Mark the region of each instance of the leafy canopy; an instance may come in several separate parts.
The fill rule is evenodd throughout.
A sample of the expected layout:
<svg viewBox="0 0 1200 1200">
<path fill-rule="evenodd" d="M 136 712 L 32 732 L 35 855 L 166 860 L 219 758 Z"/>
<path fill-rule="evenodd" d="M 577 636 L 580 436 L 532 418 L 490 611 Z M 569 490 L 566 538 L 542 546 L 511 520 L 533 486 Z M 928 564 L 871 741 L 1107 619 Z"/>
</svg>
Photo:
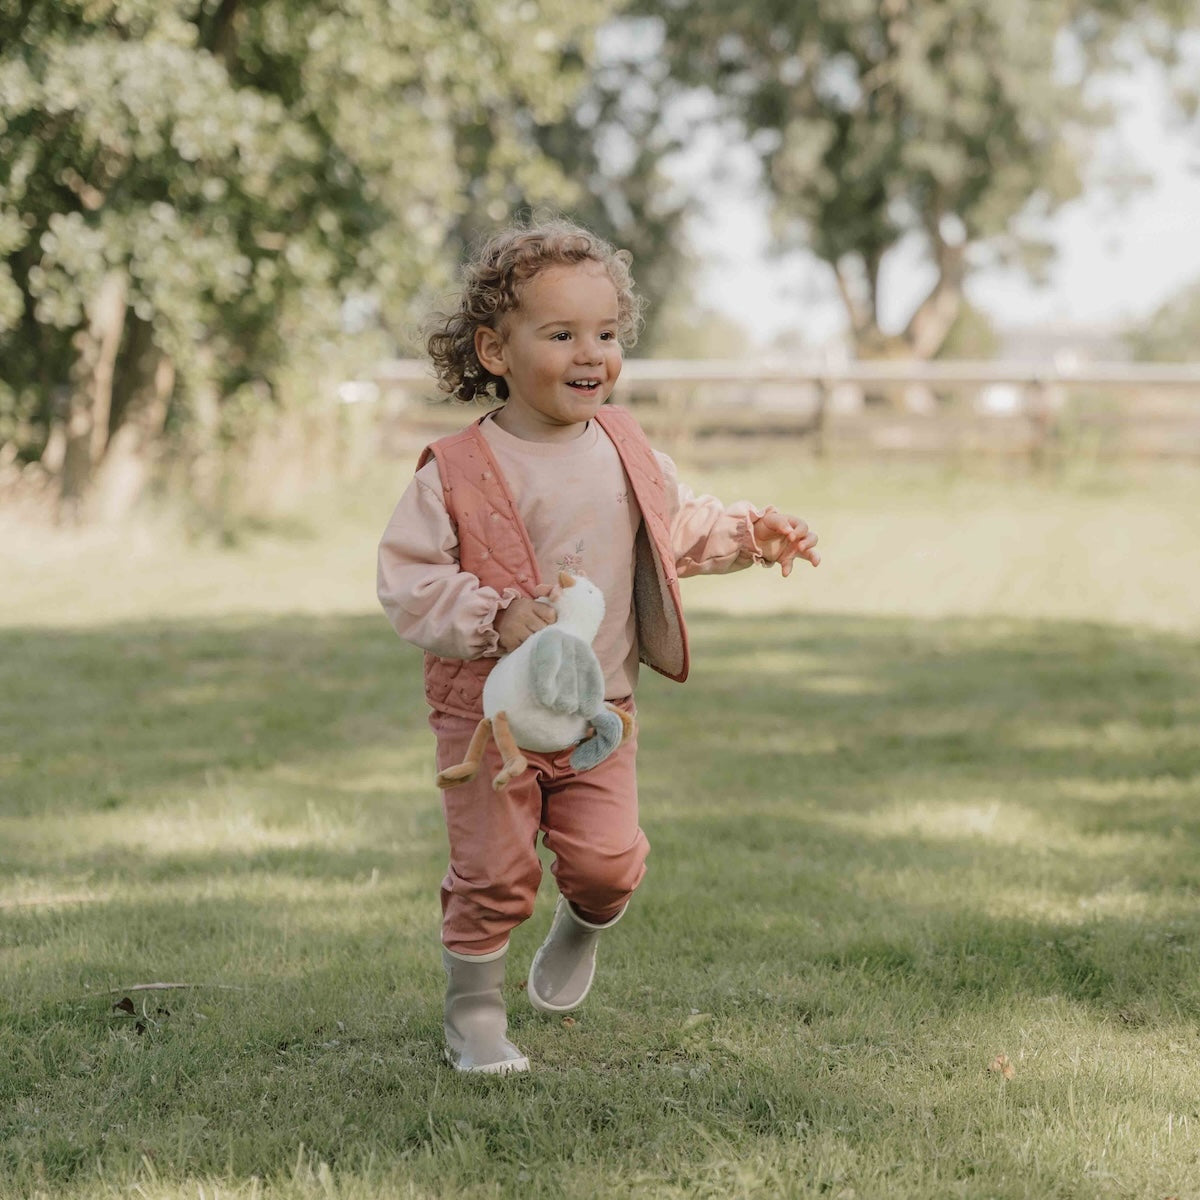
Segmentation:
<svg viewBox="0 0 1200 1200">
<path fill-rule="evenodd" d="M 905 349 L 924 358 L 936 352 L 958 314 L 966 270 L 990 257 L 1038 269 L 1049 248 L 1031 234 L 1028 217 L 1047 213 L 1080 190 L 1089 127 L 1106 116 L 1085 87 L 1092 71 L 1113 62 L 1117 36 L 1134 16 L 1157 13 L 1180 20 L 1196 7 L 1188 0 L 1165 0 L 1156 6 L 1111 0 L 813 0 L 746 4 L 737 0 L 644 0 L 636 9 L 661 23 L 676 99 L 697 89 L 717 95 L 738 136 L 749 140 L 761 158 L 780 249 L 807 248 L 831 266 L 861 351 L 880 352 L 888 340 L 879 328 L 881 272 L 885 256 L 905 239 L 918 239 L 935 271 L 935 282 L 904 332 Z"/>
<path fill-rule="evenodd" d="M 532 140 L 531 127 L 560 118 L 580 85 L 593 27 L 604 12 L 578 9 L 566 0 L 404 0 L 263 0 L 5 0 L 0 7 L 0 253 L 0 442 L 23 434 L 34 449 L 50 423 L 53 391 L 67 387 L 74 343 L 106 275 L 117 270 L 127 281 L 131 324 L 149 325 L 156 348 L 175 362 L 186 395 L 205 380 L 227 397 L 251 380 L 272 384 L 279 364 L 338 335 L 343 303 L 353 291 L 371 292 L 382 325 L 397 336 L 415 306 L 449 281 L 453 266 L 447 236 L 471 203 L 503 209 L 514 185 L 540 202 L 568 205 L 578 193 Z M 463 131 L 485 123 L 498 131 L 481 162 L 462 157 Z"/>
</svg>

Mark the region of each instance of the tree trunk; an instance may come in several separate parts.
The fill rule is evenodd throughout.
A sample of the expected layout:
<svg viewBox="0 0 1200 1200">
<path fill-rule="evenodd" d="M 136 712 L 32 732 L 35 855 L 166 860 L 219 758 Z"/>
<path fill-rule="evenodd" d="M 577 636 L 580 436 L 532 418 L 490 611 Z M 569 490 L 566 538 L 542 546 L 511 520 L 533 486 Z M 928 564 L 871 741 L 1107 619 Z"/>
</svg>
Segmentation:
<svg viewBox="0 0 1200 1200">
<path fill-rule="evenodd" d="M 108 442 L 114 370 L 124 328 L 127 297 L 127 278 L 123 271 L 111 271 L 104 278 L 89 309 L 87 326 L 79 330 L 73 341 L 78 355 L 72 371 L 72 386 L 65 426 L 65 441 L 59 491 L 59 519 L 79 520 L 83 501 L 91 484 L 93 472 Z"/>
<path fill-rule="evenodd" d="M 853 340 L 856 355 L 861 359 L 928 362 L 941 350 L 960 312 L 963 301 L 964 248 L 936 241 L 935 251 L 939 275 L 931 290 L 913 313 L 902 334 L 888 334 L 881 329 L 876 318 L 860 303 L 856 304 L 839 271 L 839 287 L 853 324 Z M 898 396 L 901 407 L 913 412 L 930 412 L 936 407 L 936 397 L 931 388 L 923 384 L 910 384 L 891 395 L 872 390 L 866 391 L 865 400 L 872 404 L 895 403 Z"/>
<path fill-rule="evenodd" d="M 913 357 L 926 361 L 936 356 L 944 344 L 961 310 L 963 301 L 963 274 L 961 253 L 947 247 L 939 256 L 939 278 L 930 293 L 914 312 L 905 331 L 904 337 L 911 347 Z"/>
<path fill-rule="evenodd" d="M 143 384 L 128 402 L 120 425 L 110 439 L 107 453 L 97 473 L 94 491 L 92 510 L 101 522 L 116 522 L 127 516 L 143 492 L 154 461 L 154 453 L 162 433 L 175 383 L 175 369 L 171 358 L 152 350 L 153 366 Z"/>
</svg>

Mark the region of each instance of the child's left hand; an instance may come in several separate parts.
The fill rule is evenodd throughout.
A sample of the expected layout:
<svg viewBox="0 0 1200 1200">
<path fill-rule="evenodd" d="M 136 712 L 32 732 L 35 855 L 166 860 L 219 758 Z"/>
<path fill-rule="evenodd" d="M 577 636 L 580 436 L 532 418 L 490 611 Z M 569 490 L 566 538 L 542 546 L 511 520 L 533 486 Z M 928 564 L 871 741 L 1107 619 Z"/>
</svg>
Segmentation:
<svg viewBox="0 0 1200 1200">
<path fill-rule="evenodd" d="M 814 548 L 818 540 L 817 536 L 802 519 L 779 512 L 771 512 L 757 518 L 753 525 L 754 535 L 766 563 L 779 563 L 784 577 L 790 575 L 796 557 L 807 559 L 815 568 L 820 562 L 820 555 Z"/>
</svg>

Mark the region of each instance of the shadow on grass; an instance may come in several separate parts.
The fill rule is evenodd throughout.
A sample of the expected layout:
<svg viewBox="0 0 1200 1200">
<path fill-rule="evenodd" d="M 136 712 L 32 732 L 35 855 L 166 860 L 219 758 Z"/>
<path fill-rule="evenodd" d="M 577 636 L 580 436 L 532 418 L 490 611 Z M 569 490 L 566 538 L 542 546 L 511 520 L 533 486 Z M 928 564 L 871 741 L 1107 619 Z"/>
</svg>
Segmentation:
<svg viewBox="0 0 1200 1200">
<path fill-rule="evenodd" d="M 848 1099 L 829 1046 L 869 1071 L 882 1041 L 905 1062 L 904 1032 L 924 1023 L 1008 1018 L 1046 1003 L 1069 1005 L 1083 1021 L 1134 1031 L 1200 1015 L 1200 923 L 1193 906 L 1200 883 L 1200 652 L 1186 638 L 1072 623 L 892 620 L 833 616 L 726 618 L 704 613 L 693 620 L 696 673 L 684 689 L 647 678 L 641 694 L 643 820 L 655 849 L 635 913 L 609 945 L 597 1000 L 574 1033 L 516 1012 L 513 1029 L 546 1070 L 507 1095 L 438 1073 L 439 986 L 432 934 L 443 849 L 417 656 L 374 618 L 238 620 L 0 634 L 0 722 L 16 735 L 0 762 L 0 819 L 11 835 L 0 864 L 44 891 L 83 885 L 105 897 L 5 911 L 0 953 L 21 964 L 15 1019 L 0 1031 L 15 1067 L 0 1082 L 0 1162 L 14 1180 L 86 1178 L 97 1160 L 128 1171 L 148 1144 L 164 1171 L 249 1174 L 285 1171 L 301 1142 L 330 1164 L 453 1149 L 441 1112 L 482 1132 L 496 1169 L 613 1155 L 652 1168 L 658 1135 L 699 1161 L 712 1149 L 704 1130 L 749 1137 L 826 1121 L 869 1144 L 914 1118 L 880 1083 Z M 180 996 L 163 1028 L 137 1038 L 78 998 L 81 978 L 135 978 L 148 964 L 249 986 L 217 1007 L 198 995 Z M 721 1057 L 728 1080 L 683 1097 L 675 1068 Z M 779 1071 L 759 1032 L 770 1022 L 806 1067 L 802 1081 Z M 727 1048 L 684 1028 L 692 1007 L 714 1014 Z M 141 840 L 122 837 L 123 822 L 151 814 L 159 821 Z M 524 961 L 536 935 L 520 930 L 513 951 Z M 209 829 L 207 803 L 231 823 Z M 97 1086 L 109 1107 L 80 1100 Z"/>
<path fill-rule="evenodd" d="M 7 630 L 0 632 L 0 722 L 15 735 L 0 767 L 4 774 L 3 814 L 77 808 L 113 809 L 170 784 L 201 782 L 215 773 L 248 777 L 271 767 L 309 764 L 328 756 L 350 756 L 362 747 L 423 747 L 427 731 L 419 681 L 420 654 L 398 642 L 380 619 L 301 617 L 122 625 L 84 631 Z"/>
</svg>

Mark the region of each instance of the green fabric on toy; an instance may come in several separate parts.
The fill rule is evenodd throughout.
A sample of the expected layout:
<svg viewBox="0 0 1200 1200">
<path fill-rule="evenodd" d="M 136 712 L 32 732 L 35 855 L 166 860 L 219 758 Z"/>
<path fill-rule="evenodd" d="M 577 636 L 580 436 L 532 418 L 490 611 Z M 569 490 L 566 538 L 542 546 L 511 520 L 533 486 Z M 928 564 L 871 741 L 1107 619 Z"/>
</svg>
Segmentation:
<svg viewBox="0 0 1200 1200">
<path fill-rule="evenodd" d="M 626 713 L 604 701 L 604 674 L 591 646 L 604 616 L 604 598 L 599 588 L 586 578 L 561 572 L 558 589 L 545 600 L 556 608 L 557 620 L 534 633 L 496 664 L 486 680 L 482 695 L 484 716 L 476 728 L 464 762 L 448 768 L 437 776 L 438 787 L 446 788 L 470 781 L 477 774 L 489 738 L 494 736 L 503 758 L 503 767 L 493 781 L 494 790 L 501 790 L 529 765 L 520 750 L 549 753 L 575 746 L 569 762 L 574 770 L 587 770 L 606 759 L 632 733 L 633 721 Z"/>
</svg>

